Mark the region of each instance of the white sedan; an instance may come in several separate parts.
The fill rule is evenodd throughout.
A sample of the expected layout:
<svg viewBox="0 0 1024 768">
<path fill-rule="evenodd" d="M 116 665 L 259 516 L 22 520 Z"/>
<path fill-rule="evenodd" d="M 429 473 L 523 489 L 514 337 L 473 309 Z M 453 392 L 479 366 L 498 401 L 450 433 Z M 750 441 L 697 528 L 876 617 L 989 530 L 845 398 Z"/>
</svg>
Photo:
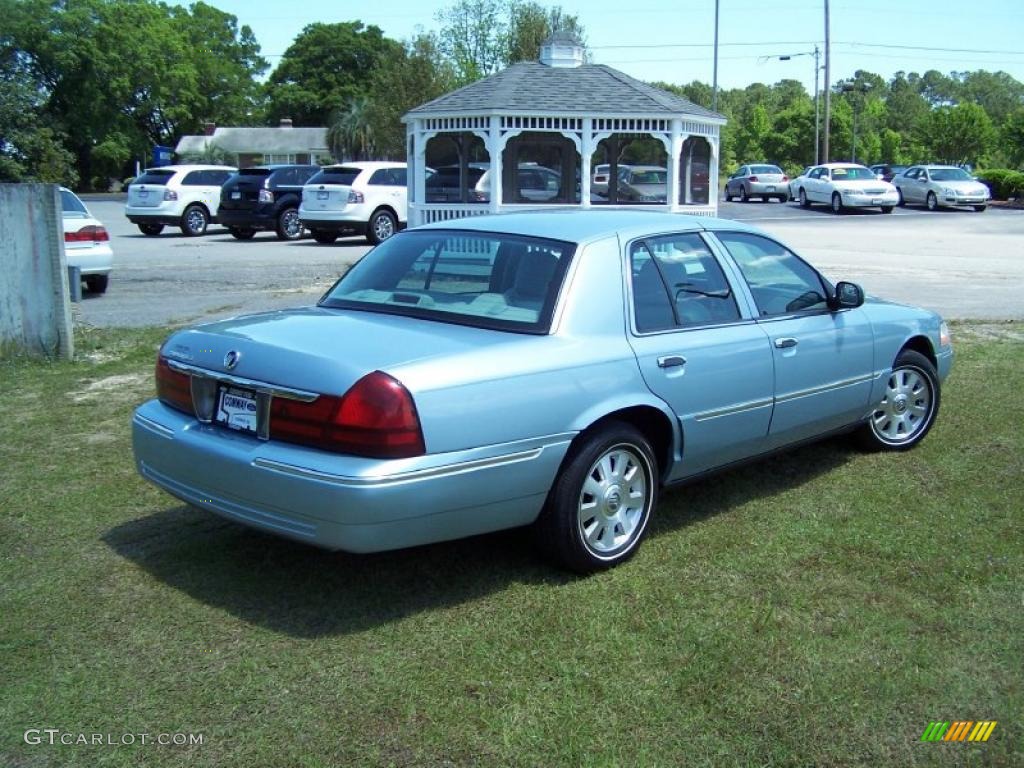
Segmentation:
<svg viewBox="0 0 1024 768">
<path fill-rule="evenodd" d="M 829 204 L 834 213 L 841 213 L 848 208 L 879 207 L 883 213 L 890 214 L 899 201 L 898 192 L 892 184 L 881 180 L 867 167 L 850 163 L 830 163 L 815 167 L 799 180 L 796 195 L 802 207 L 807 208 L 813 203 Z"/>
<path fill-rule="evenodd" d="M 60 188 L 64 242 L 67 265 L 77 267 L 89 291 L 100 295 L 106 291 L 111 270 L 113 257 L 109 241 L 109 234 L 101 222 L 94 218 L 81 200 L 71 190 Z"/>
</svg>

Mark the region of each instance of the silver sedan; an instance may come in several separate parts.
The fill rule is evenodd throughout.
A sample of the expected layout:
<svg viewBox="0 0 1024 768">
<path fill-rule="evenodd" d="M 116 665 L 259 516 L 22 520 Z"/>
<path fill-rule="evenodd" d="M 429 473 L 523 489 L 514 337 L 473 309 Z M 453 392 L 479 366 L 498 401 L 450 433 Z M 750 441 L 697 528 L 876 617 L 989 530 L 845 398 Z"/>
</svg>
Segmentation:
<svg viewBox="0 0 1024 768">
<path fill-rule="evenodd" d="M 935 210 L 941 207 L 971 206 L 977 212 L 985 211 L 991 193 L 988 188 L 961 168 L 953 166 L 928 165 L 926 166 L 913 166 L 902 174 L 894 177 L 893 182 L 899 194 L 899 204 L 923 204 L 930 210 Z"/>
<path fill-rule="evenodd" d="M 766 202 L 773 198 L 777 199 L 781 202 L 788 202 L 790 195 L 788 183 L 789 179 L 778 166 L 765 164 L 751 164 L 741 166 L 728 180 L 725 187 L 724 197 L 726 201 L 730 201 L 733 197 L 739 197 L 741 201 L 748 202 L 753 197 L 759 197 Z"/>
</svg>

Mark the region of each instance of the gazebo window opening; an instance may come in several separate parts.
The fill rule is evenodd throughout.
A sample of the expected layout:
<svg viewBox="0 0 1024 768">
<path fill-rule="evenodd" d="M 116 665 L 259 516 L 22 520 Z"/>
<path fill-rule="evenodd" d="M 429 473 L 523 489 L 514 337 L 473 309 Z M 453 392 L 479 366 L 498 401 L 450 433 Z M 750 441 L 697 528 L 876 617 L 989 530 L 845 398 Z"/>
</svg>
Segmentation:
<svg viewBox="0 0 1024 768">
<path fill-rule="evenodd" d="M 680 182 L 678 203 L 690 205 L 707 205 L 710 198 L 710 182 L 711 148 L 707 139 L 702 136 L 691 136 L 684 141 L 679 163 Z"/>
<path fill-rule="evenodd" d="M 591 166 L 596 177 L 598 166 L 607 165 L 606 178 L 599 181 L 597 192 L 592 192 L 592 202 L 598 204 L 657 204 L 664 205 L 668 198 L 668 156 L 663 142 L 649 135 L 625 134 L 616 134 L 599 142 L 597 151 L 592 155 Z"/>
<path fill-rule="evenodd" d="M 525 132 L 508 140 L 502 155 L 502 199 L 508 203 L 549 204 L 570 204 L 580 202 L 579 156 L 574 141 L 557 133 Z"/>
<path fill-rule="evenodd" d="M 425 189 L 425 202 L 486 203 L 489 199 L 487 171 L 490 167 L 489 156 L 483 139 L 472 133 L 461 132 L 440 134 L 429 139 L 426 144 L 426 167 L 434 172 L 427 174 Z"/>
</svg>

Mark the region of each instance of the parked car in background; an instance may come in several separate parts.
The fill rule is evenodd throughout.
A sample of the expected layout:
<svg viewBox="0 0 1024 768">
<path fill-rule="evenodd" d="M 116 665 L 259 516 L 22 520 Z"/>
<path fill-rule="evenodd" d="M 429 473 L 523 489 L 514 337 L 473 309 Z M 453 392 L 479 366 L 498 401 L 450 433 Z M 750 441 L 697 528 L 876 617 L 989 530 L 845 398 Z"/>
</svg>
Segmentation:
<svg viewBox="0 0 1024 768">
<path fill-rule="evenodd" d="M 611 164 L 597 164 L 594 169 L 592 178 L 591 189 L 592 193 L 603 196 L 607 196 L 609 192 L 609 185 Z M 627 170 L 631 167 L 624 163 L 619 163 L 617 167 L 618 171 Z"/>
<path fill-rule="evenodd" d="M 64 245 L 67 265 L 77 267 L 88 290 L 93 293 L 102 294 L 107 290 L 110 273 L 112 269 L 113 256 L 109 241 L 109 233 L 99 220 L 94 217 L 82 201 L 71 190 L 61 187 L 60 191 Z"/>
<path fill-rule="evenodd" d="M 142 476 L 188 504 L 270 533 L 333 549 L 369 553 L 533 524 L 539 544 L 567 568 L 588 572 L 619 564 L 634 554 L 648 527 L 661 488 L 791 445 L 852 429 L 870 449 L 903 451 L 922 441 L 935 421 L 953 353 L 947 327 L 935 313 L 868 298 L 855 283 L 832 283 L 780 241 L 746 225 L 716 219 L 630 210 L 513 213 L 434 223 L 399 233 L 361 259 L 312 307 L 234 318 L 172 333 L 156 356 L 156 398 L 137 408 L 132 423 L 135 463 Z"/>
<path fill-rule="evenodd" d="M 766 202 L 773 198 L 777 199 L 781 202 L 787 202 L 789 198 L 789 180 L 781 168 L 775 165 L 765 164 L 748 164 L 740 167 L 726 182 L 724 193 L 724 201 L 730 201 L 734 197 L 739 197 L 742 202 L 747 202 L 754 197 L 758 197 Z"/>
<path fill-rule="evenodd" d="M 407 165 L 401 162 L 355 161 L 325 167 L 309 179 L 303 188 L 299 216 L 300 225 L 307 227 L 316 241 L 323 244 L 333 243 L 339 235 L 363 235 L 374 246 L 389 238 L 407 224 Z"/>
<path fill-rule="evenodd" d="M 125 212 L 128 219 L 139 227 L 143 234 L 151 236 L 159 235 L 165 226 L 177 226 L 185 236 L 197 236 L 205 233 L 210 223 L 216 223 L 220 200 L 221 186 L 238 170 L 234 167 L 211 165 L 173 165 L 147 169 L 129 185 Z"/>
<path fill-rule="evenodd" d="M 219 220 L 237 240 L 251 240 L 258 230 L 274 230 L 280 240 L 295 240 L 301 237 L 302 231 L 298 211 L 302 198 L 302 187 L 321 167 L 314 165 L 294 165 L 266 165 L 242 169 L 222 185 L 219 212 Z"/>
<path fill-rule="evenodd" d="M 561 176 L 553 169 L 533 163 L 520 163 L 517 173 L 517 186 L 514 198 L 506 193 L 503 202 L 508 203 L 548 202 L 557 198 L 561 195 Z M 425 193 L 427 202 L 462 202 L 459 166 L 439 166 L 427 180 Z M 491 171 L 489 163 L 469 163 L 466 169 L 467 192 L 465 202 L 474 203 L 485 203 L 490 201 Z"/>
<path fill-rule="evenodd" d="M 829 205 L 834 213 L 842 213 L 846 208 L 879 207 L 884 214 L 891 213 L 898 201 L 898 193 L 892 184 L 878 179 L 874 172 L 862 165 L 850 163 L 830 163 L 814 167 L 799 183 L 797 193 L 801 206 L 807 208 L 813 203 L 824 203 Z"/>
<path fill-rule="evenodd" d="M 876 175 L 881 177 L 883 181 L 892 182 L 894 177 L 904 172 L 910 166 L 904 165 L 883 163 L 870 166 L 870 168 Z"/>
<path fill-rule="evenodd" d="M 984 212 L 991 196 L 988 187 L 973 177 L 964 168 L 942 165 L 919 165 L 911 167 L 893 180 L 899 195 L 899 204 L 923 204 L 930 210 L 935 210 L 941 207 L 954 207 L 969 206 L 978 212 Z"/>
<path fill-rule="evenodd" d="M 462 184 L 460 180 L 460 168 L 457 164 L 437 167 L 427 178 L 425 184 L 425 202 L 462 202 Z M 473 162 L 467 164 L 465 181 L 466 195 L 466 202 L 481 202 L 488 199 L 487 190 L 480 185 L 480 181 L 491 165 L 484 162 Z"/>
<path fill-rule="evenodd" d="M 798 192 L 799 186 L 810 171 L 814 169 L 815 166 L 811 165 L 812 166 L 805 166 L 800 173 L 789 181 L 788 186 L 789 199 L 794 200 L 798 199 Z"/>
<path fill-rule="evenodd" d="M 617 196 L 618 202 L 637 203 L 664 203 L 667 199 L 667 169 L 657 166 L 636 165 L 619 169 Z"/>
</svg>

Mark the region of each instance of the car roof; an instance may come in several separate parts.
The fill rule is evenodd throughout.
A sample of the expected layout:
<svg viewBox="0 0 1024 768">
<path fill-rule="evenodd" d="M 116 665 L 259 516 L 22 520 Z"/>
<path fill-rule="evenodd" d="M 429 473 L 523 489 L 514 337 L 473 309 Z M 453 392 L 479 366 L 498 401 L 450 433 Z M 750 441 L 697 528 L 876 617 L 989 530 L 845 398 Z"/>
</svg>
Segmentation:
<svg viewBox="0 0 1024 768">
<path fill-rule="evenodd" d="M 180 171 L 203 170 L 224 170 L 237 171 L 238 169 L 232 166 L 205 164 L 181 164 L 179 165 L 173 165 L 159 166 L 145 169 L 144 173 L 164 171 Z"/>
<path fill-rule="evenodd" d="M 514 213 L 474 216 L 452 221 L 438 222 L 417 227 L 410 231 L 431 230 L 464 230 L 484 232 L 498 232 L 541 237 L 579 243 L 591 242 L 617 235 L 625 239 L 660 233 L 703 230 L 732 230 L 754 232 L 760 231 L 740 222 L 709 217 L 644 210 L 562 210 L 552 211 L 529 211 Z"/>
<path fill-rule="evenodd" d="M 389 168 L 402 168 L 406 167 L 406 163 L 397 161 L 351 161 L 335 163 L 322 167 L 321 170 L 337 168 L 356 168 L 362 170 L 373 170 Z"/>
<path fill-rule="evenodd" d="M 859 163 L 839 162 L 835 162 L 831 163 L 827 163 L 821 164 L 821 167 L 832 169 L 839 168 L 862 168 L 866 167 Z"/>
</svg>

